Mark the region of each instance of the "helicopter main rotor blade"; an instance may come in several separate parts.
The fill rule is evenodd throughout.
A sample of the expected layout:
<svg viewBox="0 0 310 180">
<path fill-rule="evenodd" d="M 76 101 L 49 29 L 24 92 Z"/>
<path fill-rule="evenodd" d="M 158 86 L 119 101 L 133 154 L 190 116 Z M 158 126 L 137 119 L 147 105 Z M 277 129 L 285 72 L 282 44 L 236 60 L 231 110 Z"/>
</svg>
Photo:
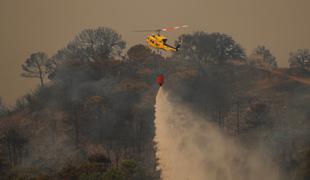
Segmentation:
<svg viewBox="0 0 310 180">
<path fill-rule="evenodd" d="M 157 30 L 136 30 L 131 32 L 160 32 L 162 30 L 158 29 L 155 29 Z"/>
<path fill-rule="evenodd" d="M 185 28 L 189 26 L 187 25 L 181 25 L 183 26 L 179 26 L 164 28 L 160 29 L 146 30 L 136 30 L 132 32 L 157 32 L 166 31 L 164 32 L 176 30 L 181 28 Z"/>
<path fill-rule="evenodd" d="M 183 25 L 181 26 L 170 27 L 161 29 L 159 30 L 164 31 L 171 31 L 176 30 L 181 28 L 185 28 L 189 26 L 187 25 Z"/>
</svg>

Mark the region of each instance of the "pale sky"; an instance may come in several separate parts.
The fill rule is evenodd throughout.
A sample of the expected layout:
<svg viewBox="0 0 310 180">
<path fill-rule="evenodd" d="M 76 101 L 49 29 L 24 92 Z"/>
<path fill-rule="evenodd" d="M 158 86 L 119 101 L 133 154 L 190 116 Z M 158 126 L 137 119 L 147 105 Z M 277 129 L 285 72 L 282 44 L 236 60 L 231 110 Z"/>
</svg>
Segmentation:
<svg viewBox="0 0 310 180">
<path fill-rule="evenodd" d="M 180 34 L 201 30 L 209 32 L 222 32 L 230 35 L 244 47 L 248 53 L 258 45 L 265 45 L 274 53 L 281 67 L 287 66 L 288 53 L 299 48 L 310 48 L 310 0 L 304 0 L 158 0 L 154 1 L 148 0 L 0 0 L 0 86 L 0 96 L 8 103 L 13 103 L 15 99 L 35 88 L 40 82 L 36 79 L 29 79 L 21 77 L 21 65 L 31 53 L 42 51 L 51 56 L 59 49 L 65 46 L 77 33 L 86 28 L 92 28 L 100 26 L 111 27 L 121 34 L 127 43 L 127 47 L 139 43 L 145 43 L 145 34 L 131 32 L 132 30 L 158 28 L 187 24 L 189 28 L 174 32 L 165 34 L 172 43 Z"/>
</svg>

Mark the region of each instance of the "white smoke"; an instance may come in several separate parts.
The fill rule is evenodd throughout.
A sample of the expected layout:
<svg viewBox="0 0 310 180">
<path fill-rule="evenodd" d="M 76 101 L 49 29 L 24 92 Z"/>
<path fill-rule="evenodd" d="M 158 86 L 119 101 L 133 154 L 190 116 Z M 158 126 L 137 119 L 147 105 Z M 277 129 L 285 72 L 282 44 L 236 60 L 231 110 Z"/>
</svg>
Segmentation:
<svg viewBox="0 0 310 180">
<path fill-rule="evenodd" d="M 180 103 L 169 101 L 167 93 L 160 89 L 157 95 L 155 108 L 156 108 L 155 120 L 156 132 L 155 140 L 157 149 L 158 167 L 161 171 L 161 178 L 165 180 L 262 180 L 277 180 L 281 179 L 279 171 L 275 163 L 261 150 L 250 150 L 241 146 L 241 145 L 230 137 L 221 133 L 219 129 L 210 123 L 194 114 L 186 107 Z"/>
</svg>

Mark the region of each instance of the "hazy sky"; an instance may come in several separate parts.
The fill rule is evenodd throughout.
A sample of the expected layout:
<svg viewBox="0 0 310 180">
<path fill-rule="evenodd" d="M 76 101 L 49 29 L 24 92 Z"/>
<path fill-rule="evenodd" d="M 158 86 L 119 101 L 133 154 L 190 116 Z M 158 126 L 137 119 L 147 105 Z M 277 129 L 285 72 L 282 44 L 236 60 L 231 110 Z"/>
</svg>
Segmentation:
<svg viewBox="0 0 310 180">
<path fill-rule="evenodd" d="M 20 77 L 21 70 L 20 66 L 31 53 L 39 51 L 46 52 L 50 56 L 63 47 L 79 32 L 83 29 L 93 27 L 104 26 L 111 27 L 121 34 L 129 46 L 138 43 L 144 43 L 145 34 L 134 33 L 130 31 L 138 29 L 160 28 L 161 27 L 188 24 L 189 28 L 173 33 L 166 34 L 172 42 L 179 34 L 201 30 L 212 32 L 224 32 L 234 37 L 249 53 L 256 45 L 267 45 L 278 59 L 280 66 L 287 66 L 288 52 L 301 48 L 310 48 L 310 21 L 309 0 L 155 0 L 49 0 L 0 0 L 0 96 L 8 103 L 12 103 L 18 97 L 34 88 L 40 82 L 35 79 L 28 79 Z"/>
</svg>

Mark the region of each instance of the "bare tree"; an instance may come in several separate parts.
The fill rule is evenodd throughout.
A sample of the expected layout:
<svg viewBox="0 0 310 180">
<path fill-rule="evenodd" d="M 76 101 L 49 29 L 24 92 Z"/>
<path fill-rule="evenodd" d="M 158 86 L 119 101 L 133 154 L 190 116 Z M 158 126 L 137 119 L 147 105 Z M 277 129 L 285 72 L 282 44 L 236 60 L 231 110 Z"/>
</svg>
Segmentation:
<svg viewBox="0 0 310 180">
<path fill-rule="evenodd" d="M 83 128 L 81 123 L 82 119 L 81 117 L 82 113 L 81 111 L 82 109 L 82 104 L 79 102 L 66 102 L 66 104 L 64 104 L 64 109 L 67 113 L 67 118 L 66 116 L 65 122 L 69 128 L 71 130 L 69 130 L 72 135 L 72 137 L 73 143 L 76 149 L 78 149 L 80 148 L 81 138 L 81 129 Z"/>
<path fill-rule="evenodd" d="M 41 52 L 37 52 L 30 55 L 30 57 L 26 60 L 24 64 L 22 64 L 22 68 L 24 72 L 24 73 L 20 74 L 24 77 L 31 78 L 39 78 L 41 86 L 44 86 L 44 79 L 49 72 L 48 63 L 48 57 L 46 53 Z"/>
<path fill-rule="evenodd" d="M 179 37 L 179 41 L 182 42 L 182 50 L 176 53 L 177 56 L 182 58 L 191 60 L 196 59 L 195 61 L 199 61 L 199 63 L 218 64 L 224 64 L 230 60 L 243 59 L 245 55 L 243 50 L 239 44 L 231 37 L 225 34 L 217 33 L 211 33 L 211 34 L 204 32 L 197 32 L 193 34 L 186 34 Z"/>
<path fill-rule="evenodd" d="M 121 58 L 121 52 L 125 47 L 126 43 L 121 39 L 121 35 L 116 32 L 112 29 L 104 27 L 100 27 L 96 29 L 86 29 L 77 35 L 73 41 L 69 43 L 64 51 L 67 55 L 75 57 L 80 59 L 89 61 L 93 60 L 100 61 L 107 59 L 116 59 Z"/>
<path fill-rule="evenodd" d="M 270 108 L 267 103 L 258 101 L 259 100 L 254 100 L 252 103 L 251 101 L 249 105 L 247 108 L 245 117 L 246 121 L 249 126 L 249 128 L 258 128 L 268 123 L 268 118 L 270 110 Z"/>
<path fill-rule="evenodd" d="M 149 57 L 155 54 L 153 54 L 151 49 L 146 46 L 141 44 L 139 44 L 132 46 L 127 52 L 128 57 L 130 60 L 139 61 L 137 62 L 142 62 L 148 59 L 148 57 Z"/>
<path fill-rule="evenodd" d="M 23 157 L 23 153 L 24 147 L 27 142 L 27 139 L 20 134 L 16 127 L 11 127 L 5 132 L 4 132 L 1 142 L 6 145 L 8 154 L 8 158 L 11 164 L 14 166 L 20 163 Z"/>
<path fill-rule="evenodd" d="M 277 64 L 276 59 L 272 54 L 269 49 L 268 49 L 264 46 L 258 46 L 258 47 L 254 49 L 252 53 L 248 59 L 249 64 L 255 66 L 268 69 L 273 69 L 277 68 Z"/>
<path fill-rule="evenodd" d="M 290 55 L 288 62 L 289 62 L 289 66 L 292 68 L 298 68 L 304 71 L 310 71 L 310 54 L 309 49 L 299 49 L 295 52 L 291 52 Z"/>
<path fill-rule="evenodd" d="M 86 29 L 80 32 L 72 41 L 68 43 L 66 47 L 60 50 L 54 55 L 50 59 L 48 62 L 48 72 L 49 70 L 48 79 L 55 79 L 56 76 L 60 77 L 59 74 L 66 74 L 67 69 L 74 69 L 74 67 L 80 67 L 84 66 L 84 70 L 90 68 L 93 70 L 105 73 L 106 72 L 102 70 L 107 67 L 108 61 L 116 60 L 120 60 L 124 59 L 122 52 L 126 45 L 126 43 L 122 40 L 121 35 L 112 29 L 104 27 L 99 27 L 95 29 Z"/>
</svg>

